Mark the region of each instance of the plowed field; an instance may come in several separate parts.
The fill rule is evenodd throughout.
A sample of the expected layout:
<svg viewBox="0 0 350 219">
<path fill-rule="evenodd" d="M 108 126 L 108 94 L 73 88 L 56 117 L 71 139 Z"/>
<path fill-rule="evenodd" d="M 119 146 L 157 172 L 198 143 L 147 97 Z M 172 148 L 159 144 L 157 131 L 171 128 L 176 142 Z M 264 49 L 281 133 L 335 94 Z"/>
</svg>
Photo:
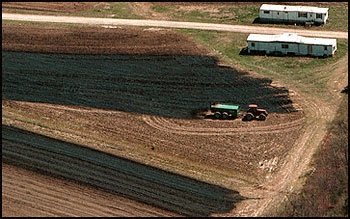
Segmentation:
<svg viewBox="0 0 350 219">
<path fill-rule="evenodd" d="M 85 28 L 36 25 L 24 26 L 9 24 L 2 27 L 2 50 L 3 73 L 2 96 L 3 124 L 17 128 L 4 127 L 3 138 L 8 146 L 3 151 L 3 156 L 9 156 L 11 162 L 35 163 L 35 167 L 49 174 L 57 167 L 55 174 L 106 189 L 106 185 L 100 181 L 109 175 L 120 176 L 108 179 L 116 182 L 108 190 L 127 198 L 145 203 L 179 214 L 194 216 L 204 216 L 231 212 L 242 199 L 233 189 L 229 192 L 236 195 L 234 199 L 226 202 L 226 195 L 218 196 L 220 189 L 259 184 L 279 170 L 286 157 L 303 132 L 304 114 L 301 101 L 295 93 L 251 72 L 245 72 L 223 65 L 207 51 L 180 34 L 166 30 L 118 28 L 114 29 L 91 27 Z M 142 174 L 129 176 L 122 171 L 127 171 L 127 164 L 104 171 L 83 159 L 65 154 L 58 155 L 52 154 L 54 146 L 49 143 L 39 144 L 40 150 L 36 148 L 36 139 L 47 138 L 64 140 L 60 144 L 73 146 L 70 143 L 103 151 L 115 155 L 114 160 L 124 158 L 159 168 L 155 171 L 164 175 L 159 178 L 167 178 L 156 187 L 157 177 L 147 181 Z M 266 121 L 244 122 L 240 119 L 230 120 L 214 120 L 197 118 L 196 113 L 207 108 L 211 102 L 230 102 L 246 106 L 251 103 L 256 103 L 270 113 Z M 190 183 L 197 189 L 190 191 L 169 186 L 171 173 L 164 174 L 165 170 L 195 178 Z M 87 176 L 65 174 L 59 168 L 70 163 L 76 163 L 72 167 L 86 171 Z M 210 188 L 220 188 L 212 192 L 203 192 L 201 181 L 207 181 Z M 55 157 L 52 162 L 43 163 L 37 162 L 46 157 Z M 20 129 L 36 132 L 24 135 L 16 134 Z M 187 200 L 194 200 L 184 207 L 173 207 Z M 204 200 L 210 199 L 220 202 L 206 205 Z M 187 183 L 187 179 L 181 178 L 177 182 Z M 41 208 L 42 203 L 38 201 L 35 208 Z M 89 169 L 94 171 L 96 176 L 90 176 Z M 5 182 L 10 185 L 9 173 Z M 121 216 L 123 209 L 115 209 Z M 137 183 L 126 180 L 134 178 Z M 11 194 L 6 192 L 6 197 L 11 198 Z M 26 197 L 23 192 L 17 196 Z M 171 199 L 170 204 L 163 204 Z"/>
</svg>

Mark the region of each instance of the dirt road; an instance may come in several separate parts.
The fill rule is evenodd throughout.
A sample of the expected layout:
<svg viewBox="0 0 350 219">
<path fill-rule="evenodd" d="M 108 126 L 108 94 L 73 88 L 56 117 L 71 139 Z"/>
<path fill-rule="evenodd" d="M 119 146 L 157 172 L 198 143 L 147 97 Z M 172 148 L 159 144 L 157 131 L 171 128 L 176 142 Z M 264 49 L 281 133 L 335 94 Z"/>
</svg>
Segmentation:
<svg viewBox="0 0 350 219">
<path fill-rule="evenodd" d="M 138 26 L 156 27 L 177 28 L 185 28 L 206 30 L 227 31 L 231 32 L 252 33 L 270 34 L 272 33 L 276 34 L 287 33 L 296 33 L 302 36 L 322 37 L 331 38 L 341 38 L 348 39 L 348 32 L 319 31 L 315 31 L 307 30 L 278 28 L 264 27 L 252 26 L 238 25 L 216 24 L 207 23 L 189 22 L 160 21 L 152 20 L 139 20 L 123 19 L 101 18 L 74 17 L 70 16 L 56 16 L 34 15 L 20 14 L 2 13 L 2 20 L 14 20 L 27 21 L 46 22 L 69 23 L 92 24 L 117 25 Z"/>
</svg>

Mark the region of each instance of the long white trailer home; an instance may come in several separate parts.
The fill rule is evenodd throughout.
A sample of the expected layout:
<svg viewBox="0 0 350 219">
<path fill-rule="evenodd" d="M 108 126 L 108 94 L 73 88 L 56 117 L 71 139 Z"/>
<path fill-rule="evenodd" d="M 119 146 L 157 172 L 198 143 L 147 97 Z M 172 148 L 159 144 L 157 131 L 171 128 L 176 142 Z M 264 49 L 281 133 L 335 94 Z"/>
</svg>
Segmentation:
<svg viewBox="0 0 350 219">
<path fill-rule="evenodd" d="M 253 53 L 281 55 L 305 55 L 318 56 L 325 57 L 334 55 L 335 51 L 337 50 L 336 39 L 316 38 L 312 38 L 299 36 L 294 33 L 283 33 L 285 34 L 274 35 L 250 34 L 247 39 L 248 45 L 247 49 L 248 53 Z"/>
<path fill-rule="evenodd" d="M 303 6 L 298 6 L 276 5 L 264 4 L 260 7 L 259 16 L 259 21 L 264 22 L 288 23 L 293 23 L 304 24 L 307 22 L 318 24 L 325 24 L 328 18 L 328 8 L 309 7 Z"/>
</svg>

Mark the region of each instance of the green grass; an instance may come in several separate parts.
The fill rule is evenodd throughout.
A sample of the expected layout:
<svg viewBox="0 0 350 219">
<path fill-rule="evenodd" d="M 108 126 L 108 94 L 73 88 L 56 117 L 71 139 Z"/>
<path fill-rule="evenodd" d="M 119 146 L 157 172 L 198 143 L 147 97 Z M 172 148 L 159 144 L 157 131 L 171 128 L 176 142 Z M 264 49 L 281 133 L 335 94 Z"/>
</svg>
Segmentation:
<svg viewBox="0 0 350 219">
<path fill-rule="evenodd" d="M 344 6 L 330 5 L 329 8 L 329 18 L 328 22 L 324 27 L 323 29 L 327 30 L 331 30 L 336 31 L 334 30 L 340 31 L 344 31 L 348 32 L 348 5 Z"/>
<path fill-rule="evenodd" d="M 197 7 L 197 9 L 191 10 L 185 7 L 171 6 L 160 6 L 156 5 L 152 7 L 152 10 L 166 14 L 171 20 L 214 23 L 235 24 L 247 25 L 268 26 L 275 27 L 290 28 L 305 29 L 305 27 L 301 26 L 278 24 L 253 24 L 254 20 L 259 17 L 259 9 L 262 3 L 256 3 L 258 4 L 240 5 L 231 4 L 229 5 L 225 4 L 212 6 L 211 10 L 208 10 L 208 6 Z M 307 29 L 320 30 L 348 31 L 348 6 L 346 5 L 332 4 L 331 2 L 328 6 L 316 4 L 312 6 L 321 7 L 329 7 L 329 20 L 324 26 L 314 26 Z"/>
<path fill-rule="evenodd" d="M 82 10 L 74 13 L 71 14 L 75 16 L 98 17 L 111 17 L 115 18 L 132 19 L 140 19 L 144 18 L 144 17 L 140 15 L 134 14 L 130 7 L 128 2 L 115 2 L 113 3 L 108 3 L 110 4 L 109 8 L 106 8 L 102 6 L 101 7 L 91 8 L 86 10 Z"/>
<path fill-rule="evenodd" d="M 168 7 L 155 5 L 153 7 L 152 5 L 152 10 L 159 13 L 169 12 L 170 10 L 170 8 Z"/>
<path fill-rule="evenodd" d="M 203 44 L 208 48 L 215 50 L 220 58 L 234 66 L 248 70 L 252 70 L 262 75 L 294 86 L 300 88 L 302 92 L 313 94 L 320 94 L 325 88 L 327 83 L 331 78 L 331 64 L 333 64 L 348 54 L 348 40 L 344 39 L 338 39 L 337 42 L 338 50 L 335 54 L 335 57 L 322 58 L 306 57 L 282 57 L 250 55 L 240 55 L 240 51 L 248 45 L 246 41 L 248 34 L 232 33 L 219 32 L 215 31 L 193 30 L 177 30 L 188 35 L 194 39 L 198 43 Z"/>
<path fill-rule="evenodd" d="M 217 23 L 224 23 L 247 24 L 251 24 L 258 15 L 258 7 L 246 7 L 228 6 L 222 5 L 224 6 L 215 6 L 213 10 L 208 10 L 210 11 L 200 9 L 186 10 L 183 8 L 171 6 L 167 7 L 163 6 L 154 6 L 151 8 L 155 11 L 160 12 L 158 7 L 162 8 L 162 12 L 167 12 L 168 16 L 171 20 L 184 21 L 200 22 Z"/>
</svg>

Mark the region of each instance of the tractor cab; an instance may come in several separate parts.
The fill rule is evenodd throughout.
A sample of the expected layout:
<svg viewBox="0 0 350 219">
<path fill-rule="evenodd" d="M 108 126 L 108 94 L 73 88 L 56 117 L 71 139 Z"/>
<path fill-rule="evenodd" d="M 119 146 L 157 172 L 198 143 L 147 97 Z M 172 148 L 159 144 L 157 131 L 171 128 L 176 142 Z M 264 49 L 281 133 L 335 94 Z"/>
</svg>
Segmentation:
<svg viewBox="0 0 350 219">
<path fill-rule="evenodd" d="M 265 120 L 268 114 L 266 110 L 262 109 L 258 109 L 258 106 L 255 104 L 250 104 L 247 113 L 244 117 L 244 121 L 245 120 L 249 121 L 253 119 L 261 120 Z"/>
<path fill-rule="evenodd" d="M 257 112 L 257 107 L 259 107 L 255 104 L 250 104 L 249 107 L 248 112 L 250 112 L 254 114 Z"/>
</svg>

